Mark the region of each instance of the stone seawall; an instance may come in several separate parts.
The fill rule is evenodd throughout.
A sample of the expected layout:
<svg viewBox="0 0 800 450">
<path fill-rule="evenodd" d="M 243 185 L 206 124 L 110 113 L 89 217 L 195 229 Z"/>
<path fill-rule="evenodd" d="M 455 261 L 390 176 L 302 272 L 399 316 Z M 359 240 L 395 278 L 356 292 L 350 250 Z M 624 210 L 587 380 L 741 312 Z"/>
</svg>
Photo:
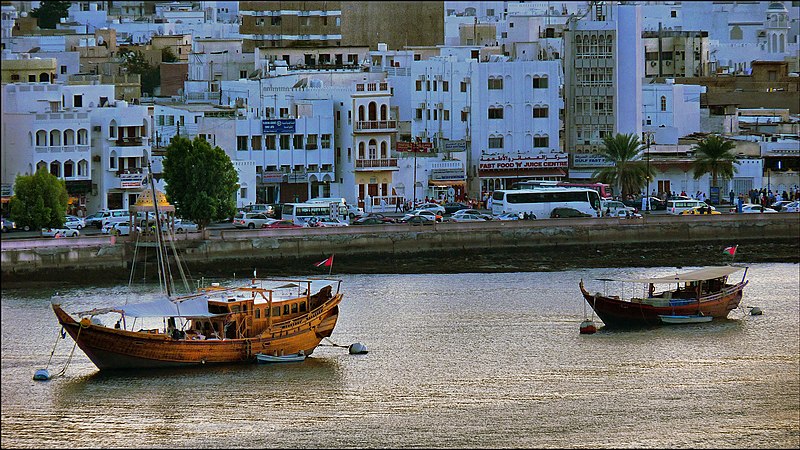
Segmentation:
<svg viewBox="0 0 800 450">
<path fill-rule="evenodd" d="M 334 254 L 336 273 L 494 272 L 499 271 L 555 270 L 573 267 L 643 266 L 724 264 L 730 261 L 721 253 L 724 246 L 740 244 L 737 261 L 800 262 L 800 214 L 750 214 L 707 216 L 649 216 L 643 219 L 556 219 L 477 223 L 451 223 L 421 226 L 399 225 L 313 229 L 259 230 L 227 230 L 180 236 L 174 243 L 193 276 L 229 276 L 236 271 L 243 278 L 257 268 L 259 275 L 323 274 L 312 264 Z M 155 274 L 155 249 L 135 246 L 128 238 L 113 242 L 107 237 L 85 237 L 78 240 L 2 240 L 2 281 L 47 280 L 127 281 L 135 253 L 137 266 L 151 276 Z"/>
</svg>

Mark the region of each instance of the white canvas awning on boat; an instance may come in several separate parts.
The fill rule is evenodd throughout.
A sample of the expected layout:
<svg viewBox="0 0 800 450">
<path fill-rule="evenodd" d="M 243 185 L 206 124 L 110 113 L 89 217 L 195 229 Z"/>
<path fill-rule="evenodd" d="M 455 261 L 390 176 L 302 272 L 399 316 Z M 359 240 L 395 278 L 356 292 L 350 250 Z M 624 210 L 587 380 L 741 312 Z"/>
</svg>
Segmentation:
<svg viewBox="0 0 800 450">
<path fill-rule="evenodd" d="M 122 312 L 127 316 L 134 317 L 184 317 L 188 318 L 207 317 L 217 316 L 219 314 L 213 314 L 208 311 L 208 300 L 206 296 L 199 296 L 177 303 L 172 301 L 167 298 L 163 298 L 153 301 L 145 303 L 123 305 L 111 308 L 115 311 Z"/>
<path fill-rule="evenodd" d="M 630 279 L 603 279 L 606 281 L 632 282 L 634 283 L 661 284 L 689 282 L 704 281 L 723 277 L 744 269 L 746 267 L 726 266 L 721 267 L 710 267 L 675 275 L 652 278 Z"/>
</svg>

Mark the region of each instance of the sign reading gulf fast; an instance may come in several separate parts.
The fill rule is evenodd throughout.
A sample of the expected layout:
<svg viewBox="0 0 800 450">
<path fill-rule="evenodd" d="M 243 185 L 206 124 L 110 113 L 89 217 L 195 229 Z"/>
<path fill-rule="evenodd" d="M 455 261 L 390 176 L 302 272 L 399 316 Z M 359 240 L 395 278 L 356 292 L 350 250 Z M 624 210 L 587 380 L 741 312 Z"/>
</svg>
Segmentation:
<svg viewBox="0 0 800 450">
<path fill-rule="evenodd" d="M 568 155 L 565 153 L 534 154 L 533 153 L 497 153 L 489 154 L 483 153 L 479 161 L 479 170 L 483 171 L 521 169 L 556 168 L 564 168 L 568 167 Z"/>
</svg>

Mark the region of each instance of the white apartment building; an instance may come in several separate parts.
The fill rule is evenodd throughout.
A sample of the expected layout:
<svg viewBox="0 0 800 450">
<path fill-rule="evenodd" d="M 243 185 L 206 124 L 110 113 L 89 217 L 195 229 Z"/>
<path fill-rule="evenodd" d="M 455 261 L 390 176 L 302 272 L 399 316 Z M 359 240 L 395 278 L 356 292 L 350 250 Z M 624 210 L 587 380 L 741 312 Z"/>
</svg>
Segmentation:
<svg viewBox="0 0 800 450">
<path fill-rule="evenodd" d="M 642 125 L 642 80 L 644 76 L 644 48 L 641 37 L 641 6 L 598 3 L 584 16 L 570 22 L 565 33 L 565 70 L 564 93 L 568 100 L 565 106 L 565 149 L 570 153 L 571 161 L 569 175 L 570 179 L 589 179 L 598 168 L 609 163 L 604 159 L 593 156 L 603 145 L 603 136 L 632 133 L 641 137 Z"/>
<path fill-rule="evenodd" d="M 150 119 L 146 107 L 130 105 L 123 101 L 113 101 L 114 85 L 71 85 L 36 83 L 14 83 L 4 85 L 2 99 L 2 183 L 5 191 L 9 189 L 18 174 L 32 174 L 40 167 L 46 167 L 50 173 L 65 180 L 72 207 L 91 212 L 103 208 L 126 208 L 134 202 L 142 187 L 142 170 L 150 151 Z"/>
<path fill-rule="evenodd" d="M 663 144 L 677 144 L 679 138 L 702 131 L 700 117 L 700 95 L 706 91 L 706 87 L 701 85 L 686 85 L 674 84 L 673 80 L 668 79 L 666 84 L 644 84 L 642 97 L 643 101 L 643 131 L 652 133 L 653 138 L 652 142 Z"/>
<path fill-rule="evenodd" d="M 443 56 L 411 63 L 412 100 L 411 139 L 432 143 L 435 157 L 417 158 L 417 168 L 409 173 L 401 173 L 404 185 L 413 185 L 416 178 L 417 198 L 428 196 L 438 199 L 466 195 L 473 197 L 495 189 L 508 188 L 520 178 L 562 178 L 567 165 L 566 155 L 562 153 L 559 136 L 559 112 L 564 104 L 559 95 L 561 80 L 561 66 L 559 61 L 511 61 L 504 57 L 491 58 L 495 62 L 481 62 L 471 57 L 471 49 L 442 49 Z"/>
</svg>

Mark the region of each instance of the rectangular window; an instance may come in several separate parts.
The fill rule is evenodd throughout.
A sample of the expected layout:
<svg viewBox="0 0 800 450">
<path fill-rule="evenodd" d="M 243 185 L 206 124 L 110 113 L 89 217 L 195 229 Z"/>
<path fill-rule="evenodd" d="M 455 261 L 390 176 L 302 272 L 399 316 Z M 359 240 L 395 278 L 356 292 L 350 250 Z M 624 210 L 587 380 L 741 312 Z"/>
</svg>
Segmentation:
<svg viewBox="0 0 800 450">
<path fill-rule="evenodd" d="M 73 98 L 73 106 L 77 108 L 78 107 L 82 107 L 82 95 L 74 95 Z"/>
<path fill-rule="evenodd" d="M 247 78 L 247 70 L 240 70 L 240 77 L 238 78 L 242 79 Z"/>
<path fill-rule="evenodd" d="M 426 80 L 425 85 L 425 90 L 427 91 L 431 91 L 431 84 L 430 80 Z"/>
<path fill-rule="evenodd" d="M 420 108 L 416 108 L 415 111 L 415 119 L 418 120 L 422 120 L 423 116 L 422 109 Z"/>
<path fill-rule="evenodd" d="M 323 149 L 327 149 L 331 148 L 331 135 L 329 134 L 322 134 L 321 141 L 322 147 Z"/>
<path fill-rule="evenodd" d="M 289 304 L 285 304 L 283 310 L 283 314 L 286 315 L 290 314 L 290 306 Z"/>
<path fill-rule="evenodd" d="M 494 149 L 502 149 L 503 147 L 503 137 L 490 137 L 489 139 L 489 143 L 488 147 Z"/>
<path fill-rule="evenodd" d="M 547 88 L 548 86 L 548 78 L 534 78 L 533 81 L 533 87 L 534 89 Z"/>
<path fill-rule="evenodd" d="M 265 136 L 266 148 L 268 150 L 276 150 L 276 136 L 274 135 L 267 135 Z"/>
<path fill-rule="evenodd" d="M 435 110 L 434 108 L 433 113 L 433 120 L 438 120 L 438 110 Z"/>
<path fill-rule="evenodd" d="M 534 107 L 533 110 L 533 117 L 536 118 L 544 118 L 548 117 L 548 108 L 546 107 Z"/>
<path fill-rule="evenodd" d="M 488 118 L 491 119 L 502 119 L 503 117 L 503 111 L 502 107 L 498 108 L 489 108 L 488 111 Z"/>
<path fill-rule="evenodd" d="M 488 79 L 488 89 L 491 90 L 502 90 L 503 88 L 503 79 L 501 78 L 492 78 Z"/>
<path fill-rule="evenodd" d="M 437 81 L 433 81 L 433 91 L 437 91 L 437 85 L 438 87 Z"/>
<path fill-rule="evenodd" d="M 247 149 L 247 140 L 248 140 L 247 136 L 237 136 L 237 150 L 242 151 L 248 150 Z"/>
<path fill-rule="evenodd" d="M 172 115 L 168 115 L 170 116 L 166 116 L 166 125 L 169 126 L 174 126 L 175 124 L 174 116 Z"/>
<path fill-rule="evenodd" d="M 290 149 L 290 140 L 291 136 L 289 135 L 280 135 L 280 148 L 284 150 L 286 150 Z"/>
<path fill-rule="evenodd" d="M 165 122 L 164 119 L 164 115 L 157 115 L 156 117 L 156 121 L 157 125 L 162 126 L 163 126 Z"/>
<path fill-rule="evenodd" d="M 275 317 L 280 316 L 280 306 L 274 306 L 272 312 L 272 316 Z"/>
<path fill-rule="evenodd" d="M 291 306 L 291 310 L 292 314 L 294 314 L 298 312 L 298 305 L 297 303 L 293 303 Z"/>
<path fill-rule="evenodd" d="M 36 75 L 28 75 L 28 82 L 36 82 Z"/>
<path fill-rule="evenodd" d="M 281 17 L 279 16 L 275 16 L 271 17 L 271 24 L 272 26 L 276 26 L 281 24 Z"/>
<path fill-rule="evenodd" d="M 294 135 L 293 143 L 295 149 L 302 149 L 303 147 L 303 141 L 304 143 L 303 135 Z"/>
<path fill-rule="evenodd" d="M 445 92 L 449 92 L 449 82 L 447 81 L 442 81 L 442 91 Z"/>
<path fill-rule="evenodd" d="M 251 148 L 254 150 L 261 150 L 262 148 L 262 137 L 263 136 L 260 135 L 256 136 L 252 136 L 251 141 Z"/>
<path fill-rule="evenodd" d="M 468 113 L 465 111 L 461 111 L 461 121 L 463 122 L 467 122 L 468 118 Z"/>
<path fill-rule="evenodd" d="M 449 110 L 443 110 L 442 113 L 444 122 L 445 121 L 449 121 L 450 119 L 450 114 Z"/>
<path fill-rule="evenodd" d="M 62 74 L 66 74 L 67 72 L 67 66 L 65 65 L 61 65 L 60 68 L 60 73 Z"/>
<path fill-rule="evenodd" d="M 300 302 L 299 307 L 300 312 L 306 312 L 306 302 Z"/>
<path fill-rule="evenodd" d="M 545 136 L 541 137 L 534 137 L 534 148 L 545 148 L 549 147 L 549 137 Z"/>
<path fill-rule="evenodd" d="M 244 199 L 247 198 L 247 188 L 241 188 L 240 193 L 240 198 Z"/>
<path fill-rule="evenodd" d="M 287 108 L 280 108 L 280 117 L 283 118 L 288 118 L 289 114 L 289 109 Z"/>
<path fill-rule="evenodd" d="M 467 92 L 467 83 L 462 81 L 460 84 L 460 91 L 463 92 Z"/>
<path fill-rule="evenodd" d="M 307 136 L 306 149 L 309 150 L 318 149 L 317 140 L 317 135 L 315 134 L 311 134 Z"/>
</svg>

